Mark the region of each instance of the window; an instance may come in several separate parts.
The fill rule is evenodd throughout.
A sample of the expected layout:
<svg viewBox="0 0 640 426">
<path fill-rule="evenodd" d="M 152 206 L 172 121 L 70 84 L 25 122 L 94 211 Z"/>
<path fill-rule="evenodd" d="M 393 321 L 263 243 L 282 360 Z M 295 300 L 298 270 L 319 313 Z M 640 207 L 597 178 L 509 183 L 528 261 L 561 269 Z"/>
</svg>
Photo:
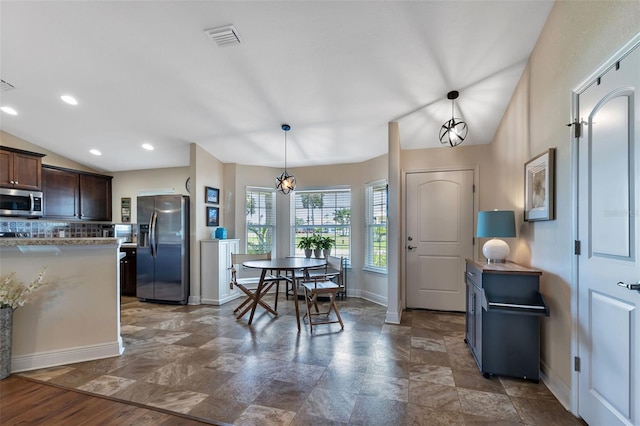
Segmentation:
<svg viewBox="0 0 640 426">
<path fill-rule="evenodd" d="M 334 189 L 332 190 L 302 191 L 296 191 L 291 199 L 291 222 L 292 227 L 290 252 L 297 256 L 304 256 L 304 250 L 297 248 L 299 239 L 304 236 L 310 236 L 315 233 L 325 237 L 330 237 L 335 244 L 331 251 L 331 255 L 350 259 L 351 215 L 351 189 Z"/>
<path fill-rule="evenodd" d="M 275 196 L 275 189 L 247 187 L 245 208 L 246 216 L 246 253 L 262 253 L 275 252 L 276 207 Z"/>
<path fill-rule="evenodd" d="M 387 186 L 386 181 L 377 181 L 365 186 L 365 252 L 364 269 L 376 272 L 387 273 Z"/>
</svg>

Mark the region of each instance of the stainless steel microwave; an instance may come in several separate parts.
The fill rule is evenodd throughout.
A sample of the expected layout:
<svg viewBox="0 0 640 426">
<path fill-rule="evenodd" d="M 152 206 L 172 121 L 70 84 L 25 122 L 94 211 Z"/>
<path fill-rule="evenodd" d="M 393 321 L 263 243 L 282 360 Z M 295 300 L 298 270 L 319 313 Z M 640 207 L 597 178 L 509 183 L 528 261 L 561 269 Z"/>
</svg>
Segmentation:
<svg viewBox="0 0 640 426">
<path fill-rule="evenodd" d="M 39 191 L 22 190 L 16 189 L 0 188 L 0 216 L 10 216 L 29 217 L 33 218 L 43 216 L 43 193 Z"/>
</svg>

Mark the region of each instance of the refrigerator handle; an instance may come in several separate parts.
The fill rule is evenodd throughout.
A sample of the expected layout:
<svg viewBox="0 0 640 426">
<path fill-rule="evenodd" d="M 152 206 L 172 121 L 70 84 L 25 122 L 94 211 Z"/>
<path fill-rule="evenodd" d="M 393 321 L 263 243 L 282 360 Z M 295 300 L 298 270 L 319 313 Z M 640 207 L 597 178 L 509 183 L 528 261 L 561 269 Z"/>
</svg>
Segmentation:
<svg viewBox="0 0 640 426">
<path fill-rule="evenodd" d="M 152 257 L 156 257 L 155 236 L 156 214 L 156 213 L 155 209 L 150 218 L 149 227 L 149 243 L 151 255 Z"/>
<path fill-rule="evenodd" d="M 153 228 L 154 246 L 154 250 L 155 256 L 157 256 L 158 250 L 158 232 L 157 225 L 158 215 L 157 210 L 155 210 L 153 216 L 154 216 L 153 223 Z"/>
</svg>

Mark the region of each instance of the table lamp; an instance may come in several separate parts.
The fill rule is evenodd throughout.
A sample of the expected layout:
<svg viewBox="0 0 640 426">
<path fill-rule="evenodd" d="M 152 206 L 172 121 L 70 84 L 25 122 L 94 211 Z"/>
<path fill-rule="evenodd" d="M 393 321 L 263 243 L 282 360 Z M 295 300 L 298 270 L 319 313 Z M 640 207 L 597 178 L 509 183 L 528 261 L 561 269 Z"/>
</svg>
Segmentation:
<svg viewBox="0 0 640 426">
<path fill-rule="evenodd" d="M 491 211 L 478 211 L 477 237 L 490 238 L 483 246 L 483 253 L 489 263 L 504 263 L 506 258 L 510 252 L 509 245 L 504 241 L 498 238 L 507 238 L 516 237 L 515 219 L 515 215 L 514 211 L 500 210 L 495 210 Z"/>
</svg>

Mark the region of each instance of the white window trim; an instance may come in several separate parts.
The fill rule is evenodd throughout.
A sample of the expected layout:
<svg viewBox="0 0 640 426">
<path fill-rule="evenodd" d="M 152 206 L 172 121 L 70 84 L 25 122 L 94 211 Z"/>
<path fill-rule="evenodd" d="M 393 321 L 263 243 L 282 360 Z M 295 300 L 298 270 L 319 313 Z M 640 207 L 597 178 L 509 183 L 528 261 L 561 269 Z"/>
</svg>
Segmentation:
<svg viewBox="0 0 640 426">
<path fill-rule="evenodd" d="M 365 238 L 365 242 L 363 258 L 363 270 L 369 272 L 385 275 L 388 275 L 388 262 L 386 267 L 378 267 L 367 263 L 369 257 L 373 257 L 374 256 L 369 256 L 373 246 L 373 244 L 370 240 L 371 215 L 373 207 L 372 203 L 373 201 L 372 197 L 374 189 L 384 187 L 386 190 L 387 184 L 386 178 L 381 180 L 374 181 L 365 184 L 365 188 L 364 192 L 365 196 L 364 208 Z M 388 239 L 387 237 L 387 263 L 388 261 Z M 386 202 L 388 209 L 388 199 L 387 197 Z M 388 231 L 388 221 L 386 227 Z"/>
<path fill-rule="evenodd" d="M 276 236 L 277 238 L 277 201 L 275 196 L 276 192 L 275 188 L 252 186 L 245 186 L 245 192 L 244 196 L 245 202 L 244 204 L 245 208 L 245 221 L 244 225 L 245 229 L 245 235 L 244 250 L 246 254 L 248 250 L 249 231 L 246 218 L 246 197 L 248 192 L 265 192 L 273 194 L 273 210 L 272 214 L 273 218 L 272 231 L 272 237 L 271 252 L 274 254 L 277 246 Z"/>
</svg>

